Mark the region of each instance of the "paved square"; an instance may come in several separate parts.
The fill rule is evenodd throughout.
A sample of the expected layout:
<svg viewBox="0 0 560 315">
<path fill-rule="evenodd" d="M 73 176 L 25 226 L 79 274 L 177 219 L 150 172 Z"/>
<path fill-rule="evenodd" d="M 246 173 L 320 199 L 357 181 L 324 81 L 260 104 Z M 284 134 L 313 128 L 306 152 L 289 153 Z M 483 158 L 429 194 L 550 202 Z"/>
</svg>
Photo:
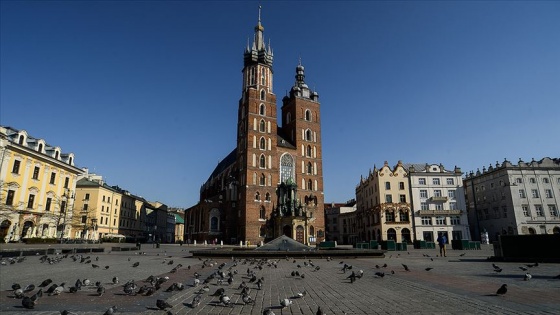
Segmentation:
<svg viewBox="0 0 560 315">
<path fill-rule="evenodd" d="M 261 314 L 269 308 L 274 314 L 316 314 L 318 306 L 327 314 L 507 314 L 560 314 L 560 279 L 554 279 L 560 272 L 560 263 L 540 263 L 537 267 L 527 268 L 533 277 L 528 281 L 523 280 L 525 272 L 518 268 L 529 263 L 496 262 L 503 270 L 497 273 L 486 258 L 493 255 L 490 247 L 474 251 L 448 251 L 448 257 L 438 257 L 435 249 L 412 249 L 408 251 L 388 252 L 385 258 L 334 257 L 328 261 L 328 252 L 321 258 L 298 258 L 264 259 L 202 259 L 190 257 L 188 246 L 163 245 L 158 249 L 146 244 L 142 247 L 143 255 L 136 251 L 110 251 L 110 244 L 102 244 L 108 248 L 102 253 L 83 253 L 91 262 L 72 261 L 71 254 L 54 264 L 41 263 L 39 255 L 26 256 L 24 262 L 0 265 L 0 313 L 5 314 L 59 314 L 63 309 L 78 314 L 102 314 L 111 306 L 116 305 L 119 313 L 166 314 L 156 307 L 156 300 L 163 299 L 172 305 L 168 310 L 173 314 Z M 33 311 L 23 308 L 21 299 L 13 298 L 12 283 L 19 283 L 23 288 L 29 284 L 38 285 L 48 277 L 58 284 L 66 282 L 65 292 L 57 296 L 42 295 Z M 220 286 L 216 278 L 209 282 L 209 292 L 202 293 L 200 306 L 191 309 L 190 303 L 203 286 L 193 287 L 194 273 L 200 273 L 201 282 L 216 271 L 224 263 L 222 271 L 234 273 L 231 286 L 224 280 Z M 151 275 L 170 278 L 151 296 L 138 295 L 130 296 L 124 293 L 123 284 L 133 279 L 139 287 L 149 284 L 143 281 Z M 101 298 L 97 295 L 95 285 L 90 285 L 75 293 L 68 292 L 77 279 L 87 279 L 94 283 L 99 280 L 107 290 Z M 249 305 L 243 303 L 239 286 L 243 280 L 250 289 L 249 295 L 255 302 Z M 218 296 L 211 296 L 218 288 L 223 288 L 232 301 L 231 306 L 223 306 Z M 264 278 L 262 289 L 258 290 L 256 284 L 249 282 L 248 272 Z M 186 284 L 183 291 L 164 292 L 174 281 Z M 508 292 L 502 296 L 495 295 L 497 289 L 504 283 L 508 285 Z M 358 274 L 361 269 L 364 275 L 353 283 L 348 278 L 352 271 Z M 286 298 L 293 300 L 292 306 L 282 308 L 279 301 Z M 344 263 L 352 266 L 351 270 L 341 271 Z M 0 249 L 14 248 L 15 244 L 5 244 Z M 112 278 L 119 277 L 119 284 L 113 284 Z M 375 272 L 384 272 L 384 277 L 375 276 Z M 172 268 L 183 265 L 172 274 Z M 406 271 L 402 265 L 406 264 L 411 271 Z M 291 276 L 296 271 L 302 276 Z M 297 297 L 305 290 L 306 296 Z M 134 262 L 139 262 L 138 267 L 133 267 Z M 37 288 L 26 295 L 37 292 Z M 24 248 L 31 245 L 18 245 Z M 92 264 L 100 265 L 93 269 Z M 62 245 L 50 245 L 57 248 Z"/>
</svg>

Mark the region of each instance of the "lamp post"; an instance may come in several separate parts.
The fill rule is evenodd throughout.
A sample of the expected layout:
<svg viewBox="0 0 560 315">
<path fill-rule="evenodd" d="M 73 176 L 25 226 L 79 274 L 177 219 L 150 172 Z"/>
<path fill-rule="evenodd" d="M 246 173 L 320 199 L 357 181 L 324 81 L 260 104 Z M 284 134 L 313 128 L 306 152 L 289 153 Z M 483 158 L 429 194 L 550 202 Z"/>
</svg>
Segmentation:
<svg viewBox="0 0 560 315">
<path fill-rule="evenodd" d="M 63 243 L 64 239 L 65 232 L 66 226 L 66 221 L 67 213 L 66 209 L 68 205 L 68 200 L 72 197 L 68 188 L 65 188 L 63 193 L 61 203 L 60 201 L 59 215 L 58 226 L 62 227 L 61 228 L 60 235 L 60 243 Z"/>
</svg>

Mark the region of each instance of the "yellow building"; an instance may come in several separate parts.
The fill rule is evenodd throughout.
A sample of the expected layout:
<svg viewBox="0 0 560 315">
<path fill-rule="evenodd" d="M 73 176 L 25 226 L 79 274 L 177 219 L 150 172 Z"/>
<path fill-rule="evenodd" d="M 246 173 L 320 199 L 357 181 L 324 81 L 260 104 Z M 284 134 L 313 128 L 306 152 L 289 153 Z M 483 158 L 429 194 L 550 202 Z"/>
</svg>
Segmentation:
<svg viewBox="0 0 560 315">
<path fill-rule="evenodd" d="M 410 191 L 407 171 L 404 167 L 401 161 L 391 169 L 386 161 L 380 169 L 375 168 L 366 178 L 362 178 L 356 189 L 357 213 L 356 211 L 359 236 L 360 241 L 378 240 L 377 241 L 393 240 L 397 242 L 411 242 L 412 228 L 412 224 L 410 200 Z"/>
<path fill-rule="evenodd" d="M 36 237 L 47 238 L 72 238 L 74 195 L 77 178 L 83 171 L 74 166 L 74 155 L 70 153 L 63 153 L 60 147 L 49 145 L 45 140 L 32 137 L 24 130 L 18 130 L 11 127 L 0 126 L 0 239 L 6 242 Z"/>
</svg>

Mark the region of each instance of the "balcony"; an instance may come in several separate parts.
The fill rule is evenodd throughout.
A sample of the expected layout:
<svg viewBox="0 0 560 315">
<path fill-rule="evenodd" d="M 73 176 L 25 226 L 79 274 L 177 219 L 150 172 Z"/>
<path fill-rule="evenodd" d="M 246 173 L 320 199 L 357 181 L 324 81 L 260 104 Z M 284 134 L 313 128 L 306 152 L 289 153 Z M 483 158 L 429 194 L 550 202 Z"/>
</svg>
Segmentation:
<svg viewBox="0 0 560 315">
<path fill-rule="evenodd" d="M 433 196 L 429 199 L 433 202 L 447 202 L 448 198 L 449 197 L 443 196 Z"/>
<path fill-rule="evenodd" d="M 455 215 L 459 215 L 463 213 L 463 211 L 461 210 L 418 210 L 417 213 L 420 216 L 438 216 Z"/>
</svg>

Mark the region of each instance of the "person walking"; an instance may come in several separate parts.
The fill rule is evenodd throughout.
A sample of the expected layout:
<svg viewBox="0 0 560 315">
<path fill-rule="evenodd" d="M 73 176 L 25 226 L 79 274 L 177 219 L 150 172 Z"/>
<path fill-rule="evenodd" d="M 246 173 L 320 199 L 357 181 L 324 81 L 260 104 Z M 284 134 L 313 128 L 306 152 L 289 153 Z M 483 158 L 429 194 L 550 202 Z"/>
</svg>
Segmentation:
<svg viewBox="0 0 560 315">
<path fill-rule="evenodd" d="M 439 245 L 440 252 L 440 256 L 446 257 L 446 249 L 447 237 L 442 233 L 440 233 L 438 238 L 437 241 Z"/>
</svg>

